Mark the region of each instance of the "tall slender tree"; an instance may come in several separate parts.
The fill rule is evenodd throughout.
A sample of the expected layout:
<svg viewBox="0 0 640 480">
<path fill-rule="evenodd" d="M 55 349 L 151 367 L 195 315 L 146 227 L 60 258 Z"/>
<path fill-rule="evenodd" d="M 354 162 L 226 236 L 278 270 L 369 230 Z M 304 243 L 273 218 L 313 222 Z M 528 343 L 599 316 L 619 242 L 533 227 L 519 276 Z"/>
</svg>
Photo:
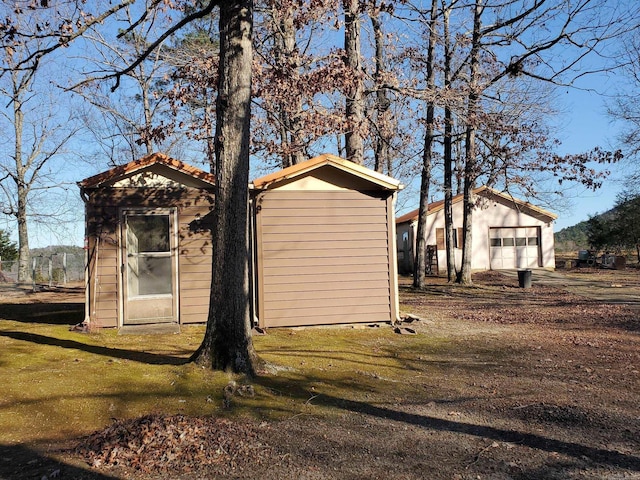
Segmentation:
<svg viewBox="0 0 640 480">
<path fill-rule="evenodd" d="M 385 71 L 386 62 L 385 47 L 385 34 L 381 17 L 385 8 L 390 8 L 383 3 L 372 0 L 369 6 L 368 11 L 372 27 L 372 33 L 374 41 L 374 68 L 373 79 L 374 85 L 373 90 L 375 97 L 373 111 L 374 111 L 372 125 L 369 129 L 373 136 L 374 150 L 374 169 L 382 174 L 385 170 L 389 175 L 393 174 L 391 147 L 394 134 L 395 123 L 391 111 L 391 100 L 388 95 L 387 80 L 387 75 Z"/>
<path fill-rule="evenodd" d="M 468 88 L 465 139 L 465 162 L 463 196 L 463 212 L 462 267 L 458 275 L 457 282 L 464 284 L 471 284 L 472 230 L 472 219 L 474 207 L 474 200 L 472 193 L 477 176 L 476 135 L 478 129 L 480 88 L 479 84 L 480 66 L 482 15 L 483 9 L 482 0 L 475 0 L 473 19 L 473 27 L 469 59 Z"/>
<path fill-rule="evenodd" d="M 413 282 L 414 287 L 424 288 L 427 257 L 427 247 L 426 243 L 427 233 L 427 223 L 429 200 L 429 191 L 433 166 L 435 126 L 435 101 L 436 79 L 435 64 L 436 60 L 435 52 L 437 37 L 438 0 L 432 0 L 429 18 L 429 28 L 426 63 L 426 88 L 428 95 L 426 110 L 424 141 L 424 148 L 422 158 L 421 181 L 418 222 L 416 232 L 416 245 Z"/>
<path fill-rule="evenodd" d="M 444 107 L 443 161 L 443 179 L 444 201 L 443 209 L 444 215 L 447 276 L 449 282 L 456 281 L 456 270 L 453 216 L 453 167 L 454 121 L 453 108 L 451 104 L 451 95 L 447 94 Z M 443 79 L 445 92 L 451 92 L 453 88 L 452 67 L 453 48 L 450 29 L 451 6 L 447 4 L 446 0 L 442 0 L 443 41 Z"/>
<path fill-rule="evenodd" d="M 5 35 L 3 39 L 2 64 L 4 75 L 0 75 L 0 97 L 4 107 L 0 110 L 1 140 L 5 142 L 4 155 L 0 156 L 0 202 L 3 214 L 13 217 L 17 225 L 19 256 L 18 282 L 27 282 L 31 280 L 29 237 L 29 221 L 39 217 L 44 220 L 51 208 L 45 208 L 38 213 L 32 206 L 35 195 L 48 189 L 51 197 L 61 181 L 53 165 L 67 143 L 78 131 L 72 114 L 62 116 L 56 113 L 55 101 L 50 90 L 50 79 L 39 78 L 50 73 L 43 60 L 33 54 L 44 45 L 39 38 L 24 39 Z M 23 18 L 15 17 L 12 26 L 17 30 L 24 28 Z M 60 221 L 53 214 L 49 221 Z M 49 199 L 49 207 L 54 203 Z"/>
</svg>

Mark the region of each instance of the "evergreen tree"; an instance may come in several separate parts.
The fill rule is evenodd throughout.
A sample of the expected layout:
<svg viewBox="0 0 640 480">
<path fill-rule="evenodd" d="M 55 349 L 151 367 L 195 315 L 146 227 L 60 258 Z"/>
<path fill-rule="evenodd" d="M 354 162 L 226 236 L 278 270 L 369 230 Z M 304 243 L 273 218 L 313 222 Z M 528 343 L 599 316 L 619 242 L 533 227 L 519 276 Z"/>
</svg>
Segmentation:
<svg viewBox="0 0 640 480">
<path fill-rule="evenodd" d="M 10 240 L 9 232 L 0 229 L 0 259 L 3 261 L 10 261 L 18 259 L 18 248 L 16 243 Z"/>
<path fill-rule="evenodd" d="M 587 223 L 587 234 L 590 245 L 594 248 L 600 250 L 608 250 L 619 253 L 627 249 L 635 249 L 638 260 L 640 262 L 640 195 L 619 194 L 615 206 L 611 211 L 604 215 L 591 217 Z"/>
</svg>

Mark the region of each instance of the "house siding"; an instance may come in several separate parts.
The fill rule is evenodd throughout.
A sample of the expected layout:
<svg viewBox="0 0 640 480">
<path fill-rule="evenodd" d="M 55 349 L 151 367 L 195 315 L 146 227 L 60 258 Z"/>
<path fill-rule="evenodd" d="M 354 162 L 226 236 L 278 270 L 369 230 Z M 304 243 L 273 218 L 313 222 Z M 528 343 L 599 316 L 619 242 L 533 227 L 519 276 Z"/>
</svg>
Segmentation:
<svg viewBox="0 0 640 480">
<path fill-rule="evenodd" d="M 262 327 L 391 321 L 393 311 L 390 271 L 390 250 L 388 212 L 390 202 L 376 194 L 349 190 L 321 191 L 272 190 L 259 194 L 255 201 L 257 226 L 259 319 Z"/>
<path fill-rule="evenodd" d="M 88 292 L 87 315 L 93 324 L 102 327 L 113 327 L 118 326 L 119 310 L 120 306 L 118 295 L 118 273 L 119 269 L 117 221 L 117 208 L 89 203 L 86 210 L 88 220 L 87 224 L 88 274 Z"/>
<path fill-rule="evenodd" d="M 210 301 L 212 260 L 212 240 L 211 236 L 213 201 L 213 195 L 196 195 L 189 201 L 184 202 L 190 205 L 178 207 L 178 243 L 179 255 L 178 259 L 179 293 L 179 315 L 181 324 L 203 323 L 207 322 Z"/>
</svg>

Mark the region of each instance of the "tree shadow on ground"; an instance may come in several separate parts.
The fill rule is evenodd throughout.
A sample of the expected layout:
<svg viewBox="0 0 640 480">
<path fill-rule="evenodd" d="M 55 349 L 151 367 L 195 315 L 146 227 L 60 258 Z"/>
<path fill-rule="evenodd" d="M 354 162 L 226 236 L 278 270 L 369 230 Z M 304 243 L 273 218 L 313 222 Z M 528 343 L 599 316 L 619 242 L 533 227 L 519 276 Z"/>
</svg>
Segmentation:
<svg viewBox="0 0 640 480">
<path fill-rule="evenodd" d="M 0 304 L 0 318 L 14 321 L 24 323 L 60 325 L 75 325 L 82 322 L 85 316 L 85 311 L 84 303 L 17 303 L 15 304 Z"/>
<path fill-rule="evenodd" d="M 110 476 L 101 473 L 65 463 L 50 457 L 36 450 L 23 445 L 4 445 L 0 444 L 0 478 L 7 480 L 21 480 L 27 478 L 55 478 L 83 480 L 118 480 L 118 477 Z"/>
<path fill-rule="evenodd" d="M 393 421 L 406 423 L 432 430 L 464 434 L 502 442 L 514 443 L 542 451 L 559 453 L 576 458 L 587 458 L 594 462 L 611 466 L 640 472 L 640 457 L 619 452 L 555 439 L 536 434 L 502 429 L 489 426 L 466 423 L 422 415 L 413 414 L 376 406 L 363 402 L 337 398 L 324 395 L 320 395 L 314 399 L 314 403 L 337 407 L 351 412 L 365 414 Z"/>
<path fill-rule="evenodd" d="M 5 337 L 34 343 L 84 351 L 93 354 L 100 355 L 112 358 L 116 358 L 154 365 L 182 365 L 188 363 L 189 359 L 175 356 L 157 354 L 140 351 L 112 348 L 95 345 L 87 344 L 73 340 L 67 340 L 38 334 L 16 331 L 6 331 L 0 331 L 0 337 Z"/>
</svg>

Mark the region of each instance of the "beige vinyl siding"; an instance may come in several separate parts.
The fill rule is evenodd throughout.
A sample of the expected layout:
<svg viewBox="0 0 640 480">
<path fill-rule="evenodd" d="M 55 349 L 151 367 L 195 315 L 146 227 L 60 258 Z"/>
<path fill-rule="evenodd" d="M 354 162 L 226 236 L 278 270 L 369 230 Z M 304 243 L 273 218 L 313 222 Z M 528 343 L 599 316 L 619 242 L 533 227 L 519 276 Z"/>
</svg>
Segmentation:
<svg viewBox="0 0 640 480">
<path fill-rule="evenodd" d="M 180 323 L 184 324 L 195 323 L 206 323 L 208 316 L 211 281 L 212 244 L 210 218 L 213 206 L 208 199 L 200 197 L 193 197 L 193 204 L 179 208 L 179 301 Z M 196 220 L 199 215 L 200 225 Z"/>
<path fill-rule="evenodd" d="M 257 217 L 259 290 L 259 324 L 267 327 L 391 321 L 391 297 L 389 271 L 389 223 L 387 219 L 388 200 L 356 191 L 274 191 L 264 192 L 257 200 Z"/>
<path fill-rule="evenodd" d="M 119 276 L 118 261 L 117 226 L 113 220 L 117 217 L 117 209 L 111 207 L 103 208 L 98 207 L 90 210 L 94 221 L 89 224 L 90 235 L 89 240 L 90 263 L 89 268 L 90 273 L 89 286 L 90 292 L 89 311 L 88 315 L 92 323 L 101 327 L 118 327 L 119 307 L 118 284 Z"/>
</svg>

